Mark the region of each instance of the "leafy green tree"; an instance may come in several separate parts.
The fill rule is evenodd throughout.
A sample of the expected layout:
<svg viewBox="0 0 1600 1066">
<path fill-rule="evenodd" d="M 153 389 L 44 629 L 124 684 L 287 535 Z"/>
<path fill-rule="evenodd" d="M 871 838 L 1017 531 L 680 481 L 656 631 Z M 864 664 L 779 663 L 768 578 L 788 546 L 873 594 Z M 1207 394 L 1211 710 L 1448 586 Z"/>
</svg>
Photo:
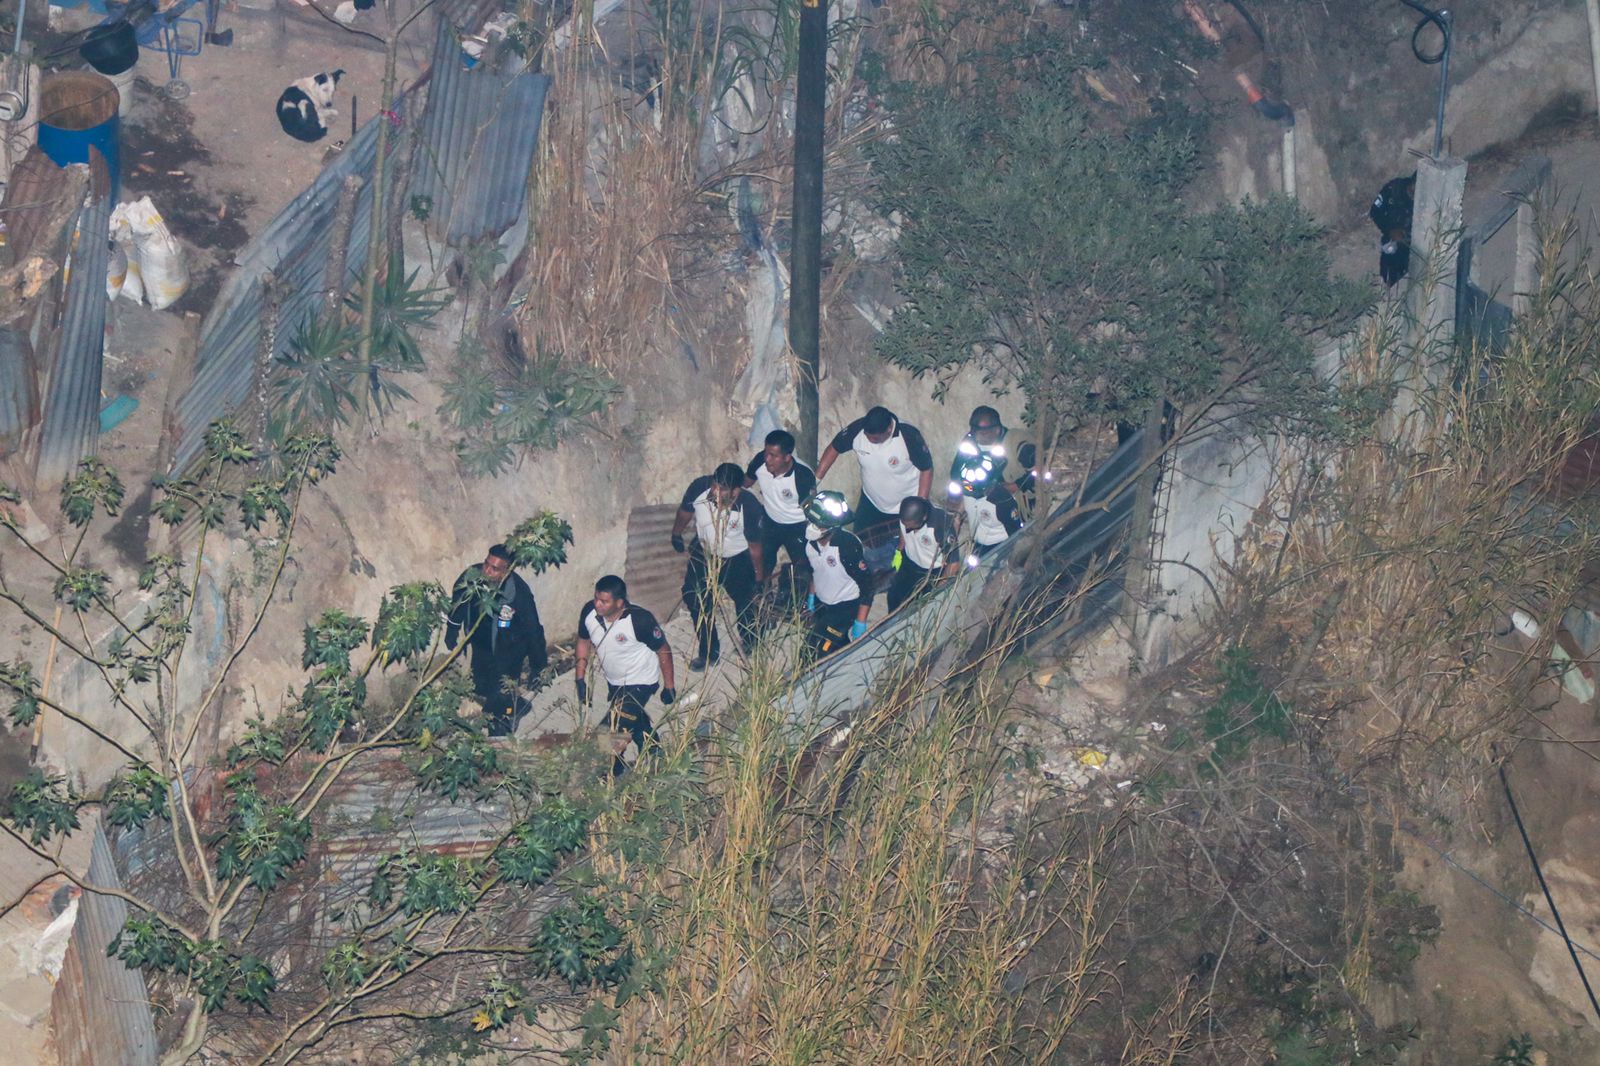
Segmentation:
<svg viewBox="0 0 1600 1066">
<path fill-rule="evenodd" d="M 956 375 L 981 374 L 997 393 L 1020 389 L 1028 401 L 1027 415 L 1047 453 L 1066 433 L 1114 419 L 1142 423 L 1153 407 L 1171 404 L 1186 427 L 1220 411 L 1274 421 L 1322 422 L 1331 417 L 1331 395 L 1314 372 L 1314 337 L 1351 319 L 1363 301 L 1359 289 L 1329 279 L 1327 255 L 1314 224 L 1294 202 L 1279 198 L 1199 211 L 1193 204 L 1203 149 L 1198 123 L 1183 115 L 1156 115 L 1124 126 L 1105 121 L 1084 104 L 1072 50 L 1043 30 L 1024 54 L 991 55 L 978 78 L 953 84 L 894 89 L 895 132 L 873 148 L 879 211 L 899 219 L 902 305 L 879 340 L 880 356 L 919 375 L 933 375 L 941 392 Z"/>
<path fill-rule="evenodd" d="M 379 1016 L 453 1021 L 487 1034 L 519 1018 L 533 1018 L 555 995 L 565 1002 L 616 987 L 633 967 L 617 909 L 604 888 L 588 887 L 544 918 L 527 914 L 528 901 L 557 880 L 589 838 L 589 824 L 603 802 L 599 752 L 592 768 L 568 751 L 539 761 L 490 742 L 479 717 L 463 712 L 472 685 L 440 635 L 448 596 L 435 581 L 405 583 L 388 591 L 374 621 L 332 607 L 303 627 L 303 685 L 272 715 L 253 721 L 218 760 L 204 756 L 197 741 L 221 712 L 223 687 L 234 675 L 277 597 L 308 486 L 333 475 L 340 451 L 327 435 L 291 437 L 275 458 L 276 476 L 253 476 L 262 459 L 233 426 L 220 422 L 208 433 L 205 457 L 194 474 L 160 481 L 152 514 L 171 525 L 193 520 L 201 544 L 188 558 L 203 559 L 206 539 L 225 526 L 270 532 L 277 546 L 272 575 L 214 679 L 197 697 L 178 685 L 179 668 L 193 630 L 198 573 L 183 557 L 158 555 L 138 575 L 143 609 L 127 609 L 110 574 L 78 559 L 92 524 L 115 515 L 125 493 L 115 472 L 93 459 L 63 489 L 63 513 L 80 535 L 60 558 L 28 542 L 8 510 L 0 510 L 0 529 L 53 578 L 58 624 L 1 570 L 0 597 L 100 675 L 103 698 L 75 707 L 41 685 L 32 662 L 0 664 L 10 723 L 25 728 L 46 710 L 88 730 L 125 756 L 128 765 L 93 795 L 79 795 L 64 778 L 34 768 L 0 797 L 0 830 L 88 892 L 112 892 L 129 902 L 131 914 L 106 951 L 163 985 L 163 997 L 181 1005 L 167 1063 L 185 1062 L 217 1035 L 212 1020 L 225 1011 L 266 1011 L 276 1019 L 265 1044 L 249 1049 L 263 1061 L 287 1062 L 340 1027 Z M 309 858 L 340 829 L 327 801 L 341 777 L 379 760 L 408 771 L 406 806 L 485 805 L 508 812 L 476 856 L 416 843 L 397 825 L 393 851 L 365 873 L 355 901 Z M 164 844 L 180 884 L 155 892 L 114 890 L 57 865 L 53 843 L 94 807 L 111 830 L 145 829 Z M 573 532 L 565 519 L 546 511 L 521 523 L 504 538 L 518 565 L 538 573 L 565 563 Z M 333 943 L 317 965 L 289 968 L 272 963 L 290 949 L 273 914 L 308 905 L 325 912 Z M 450 994 L 412 978 L 442 961 L 464 975 Z M 221 775 L 214 802 L 202 785 L 207 771 Z M 87 634 L 109 627 L 114 636 L 98 645 Z"/>
</svg>

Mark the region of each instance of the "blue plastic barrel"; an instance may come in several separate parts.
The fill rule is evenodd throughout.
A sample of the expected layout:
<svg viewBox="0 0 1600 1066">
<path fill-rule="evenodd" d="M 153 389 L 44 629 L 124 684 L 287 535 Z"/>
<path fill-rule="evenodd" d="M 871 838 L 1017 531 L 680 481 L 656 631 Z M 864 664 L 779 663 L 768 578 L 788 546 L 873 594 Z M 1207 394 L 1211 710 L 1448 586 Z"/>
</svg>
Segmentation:
<svg viewBox="0 0 1600 1066">
<path fill-rule="evenodd" d="M 90 148 L 98 150 L 108 169 L 114 202 L 120 182 L 118 90 L 108 78 L 93 72 L 76 71 L 49 74 L 42 80 L 38 132 L 39 148 L 54 162 L 62 167 L 75 163 L 90 163 Z"/>
</svg>

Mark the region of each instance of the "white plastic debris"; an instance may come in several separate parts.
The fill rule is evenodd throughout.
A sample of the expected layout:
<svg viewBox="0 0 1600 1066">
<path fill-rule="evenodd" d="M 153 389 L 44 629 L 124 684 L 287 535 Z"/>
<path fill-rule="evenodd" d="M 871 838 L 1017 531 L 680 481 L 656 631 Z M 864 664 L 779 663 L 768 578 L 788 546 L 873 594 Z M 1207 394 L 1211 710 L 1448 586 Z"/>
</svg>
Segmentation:
<svg viewBox="0 0 1600 1066">
<path fill-rule="evenodd" d="M 189 273 L 183 249 L 167 228 L 161 215 L 147 196 L 138 201 L 120 203 L 111 215 L 111 235 L 118 243 L 130 242 L 133 250 L 128 256 L 128 276 L 124 283 L 123 294 L 135 299 L 140 298 L 128 291 L 136 270 L 142 283 L 142 295 L 153 309 L 160 310 L 170 306 L 183 295 L 189 283 Z"/>
<path fill-rule="evenodd" d="M 110 247 L 106 283 L 108 300 L 113 301 L 119 296 L 124 287 L 128 272 L 128 258 L 123 246 L 114 241 L 109 241 Z"/>
</svg>

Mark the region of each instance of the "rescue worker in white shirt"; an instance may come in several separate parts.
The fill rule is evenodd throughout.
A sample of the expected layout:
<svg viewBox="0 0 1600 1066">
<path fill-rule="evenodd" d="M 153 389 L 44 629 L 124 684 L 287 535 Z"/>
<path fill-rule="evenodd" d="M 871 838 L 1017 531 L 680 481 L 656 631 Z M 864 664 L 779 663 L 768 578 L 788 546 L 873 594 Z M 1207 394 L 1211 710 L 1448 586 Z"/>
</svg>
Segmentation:
<svg viewBox="0 0 1600 1066">
<path fill-rule="evenodd" d="M 811 613 L 812 623 L 807 642 L 808 654 L 820 658 L 849 644 L 867 633 L 866 619 L 871 605 L 868 570 L 861 540 L 843 527 L 850 523 L 851 513 L 843 494 L 822 490 L 805 503 L 807 554 L 811 569 L 811 590 L 807 600 L 807 610 Z"/>
<path fill-rule="evenodd" d="M 746 468 L 745 487 L 757 487 L 764 513 L 761 537 L 764 567 L 767 574 L 775 572 L 780 547 L 784 549 L 794 571 L 802 571 L 806 566 L 803 504 L 815 491 L 817 477 L 810 467 L 794 458 L 795 439 L 790 432 L 779 429 L 767 434 L 763 451 L 752 458 Z"/>
<path fill-rule="evenodd" d="M 888 590 L 888 609 L 892 611 L 931 588 L 939 578 L 955 571 L 957 564 L 957 550 L 954 523 L 945 511 L 933 507 L 926 498 L 913 496 L 902 501 L 899 513 L 899 549 L 896 556 L 895 573 Z"/>
<path fill-rule="evenodd" d="M 856 508 L 853 528 L 858 532 L 896 520 L 901 500 L 914 495 L 928 498 L 933 476 L 933 460 L 923 435 L 916 427 L 899 421 L 893 413 L 881 406 L 876 406 L 837 433 L 820 458 L 816 472 L 819 483 L 842 453 L 853 451 L 861 467 L 862 494 Z"/>
<path fill-rule="evenodd" d="M 711 475 L 696 478 L 685 492 L 671 532 L 672 548 L 681 553 L 687 550 L 690 556 L 682 588 L 697 633 L 697 655 L 689 664 L 690 671 L 700 671 L 719 660 L 720 644 L 715 622 L 713 580 L 733 599 L 741 644 L 747 653 L 756 641 L 755 596 L 757 585 L 765 581 L 766 571 L 760 538 L 762 510 L 754 495 L 743 488 L 745 473 L 734 463 L 722 463 Z M 683 536 L 692 524 L 697 538 L 687 547 Z"/>
<path fill-rule="evenodd" d="M 578 625 L 575 674 L 579 707 L 589 706 L 587 675 L 589 659 L 597 659 L 606 682 L 611 730 L 629 732 L 640 757 L 659 742 L 646 705 L 659 688 L 662 705 L 669 706 L 675 701 L 674 668 L 671 649 L 657 621 L 649 611 L 628 602 L 626 584 L 620 576 L 606 575 L 596 582 L 593 599 L 582 608 Z M 615 757 L 612 776 L 620 775 L 628 768 L 619 751 Z"/>
<path fill-rule="evenodd" d="M 970 566 L 1003 543 L 1023 527 L 1022 518 L 1015 498 L 1007 488 L 1003 477 L 1004 459 L 997 460 L 989 455 L 959 457 L 949 487 L 950 496 L 960 499 L 967 533 L 972 537 L 973 549 L 967 561 Z"/>
<path fill-rule="evenodd" d="M 1002 469 L 1013 456 L 1013 442 L 1007 440 L 1010 431 L 993 407 L 982 405 L 974 408 L 969 417 L 969 431 L 958 445 L 952 471 L 952 480 L 960 477 L 955 468 L 975 455 L 989 455 Z M 1037 448 L 1032 442 L 1015 442 L 1014 456 L 1019 474 L 1014 481 L 1005 481 L 1005 487 L 1022 506 L 1032 507 L 1035 485 L 1038 479 L 1049 481 L 1052 475 L 1047 471 L 1041 473 L 1036 470 Z"/>
</svg>

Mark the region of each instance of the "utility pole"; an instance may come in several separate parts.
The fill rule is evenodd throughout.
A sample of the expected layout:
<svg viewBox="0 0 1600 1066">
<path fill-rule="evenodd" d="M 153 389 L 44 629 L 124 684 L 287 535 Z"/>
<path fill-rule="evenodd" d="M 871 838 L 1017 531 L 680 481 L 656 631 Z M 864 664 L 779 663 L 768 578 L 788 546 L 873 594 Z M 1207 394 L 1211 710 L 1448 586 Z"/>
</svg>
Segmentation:
<svg viewBox="0 0 1600 1066">
<path fill-rule="evenodd" d="M 799 418 L 796 447 L 805 463 L 817 462 L 819 431 L 818 385 L 820 373 L 820 280 L 822 229 L 823 147 L 827 47 L 827 0 L 801 0 L 799 27 L 792 230 L 789 338 L 798 366 L 797 399 Z"/>
</svg>

